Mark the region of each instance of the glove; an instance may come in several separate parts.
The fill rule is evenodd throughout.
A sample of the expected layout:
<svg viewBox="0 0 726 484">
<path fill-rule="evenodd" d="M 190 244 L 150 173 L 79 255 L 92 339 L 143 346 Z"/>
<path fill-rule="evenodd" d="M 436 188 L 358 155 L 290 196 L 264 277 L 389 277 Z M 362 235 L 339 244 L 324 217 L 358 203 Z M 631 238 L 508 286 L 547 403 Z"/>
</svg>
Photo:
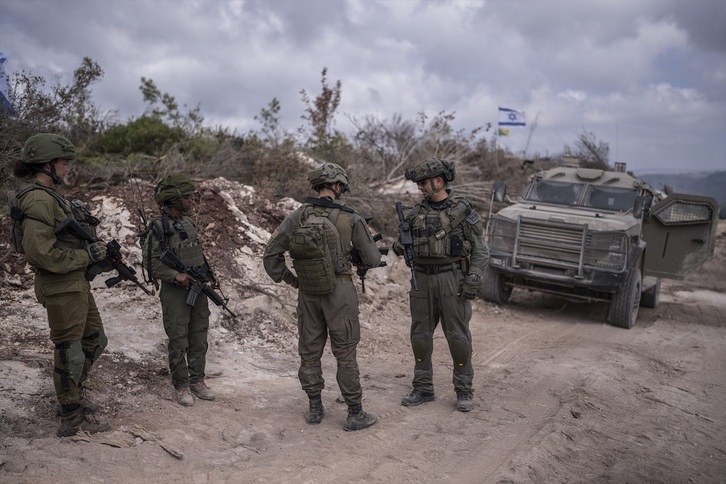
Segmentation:
<svg viewBox="0 0 726 484">
<path fill-rule="evenodd" d="M 466 277 L 461 287 L 458 295 L 462 299 L 471 300 L 475 298 L 476 296 L 480 278 L 479 274 L 473 273 L 469 273 Z"/>
<path fill-rule="evenodd" d="M 96 242 L 87 246 L 86 249 L 90 257 L 92 262 L 95 263 L 104 260 L 107 256 L 107 250 L 106 246 L 104 242 Z"/>
<path fill-rule="evenodd" d="M 402 256 L 404 252 L 404 248 L 400 241 L 398 240 L 397 240 L 393 242 L 392 249 L 397 256 Z"/>
<path fill-rule="evenodd" d="M 292 286 L 292 287 L 297 289 L 299 286 L 298 278 L 293 274 L 290 272 L 288 272 L 283 279 L 284 282 Z"/>
</svg>

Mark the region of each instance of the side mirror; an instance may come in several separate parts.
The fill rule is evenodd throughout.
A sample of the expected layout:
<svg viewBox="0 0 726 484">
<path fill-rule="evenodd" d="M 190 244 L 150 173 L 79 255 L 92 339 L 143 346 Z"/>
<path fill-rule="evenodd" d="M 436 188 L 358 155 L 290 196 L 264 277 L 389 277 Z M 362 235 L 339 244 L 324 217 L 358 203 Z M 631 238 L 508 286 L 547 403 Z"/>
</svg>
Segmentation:
<svg viewBox="0 0 726 484">
<path fill-rule="evenodd" d="M 638 219 L 647 220 L 650 216 L 650 209 L 652 202 L 652 197 L 646 196 L 637 196 L 635 199 L 633 209 L 633 216 Z"/>
<path fill-rule="evenodd" d="M 504 202 L 505 198 L 507 185 L 503 182 L 495 182 L 492 189 L 492 197 L 493 201 L 500 203 Z"/>
</svg>

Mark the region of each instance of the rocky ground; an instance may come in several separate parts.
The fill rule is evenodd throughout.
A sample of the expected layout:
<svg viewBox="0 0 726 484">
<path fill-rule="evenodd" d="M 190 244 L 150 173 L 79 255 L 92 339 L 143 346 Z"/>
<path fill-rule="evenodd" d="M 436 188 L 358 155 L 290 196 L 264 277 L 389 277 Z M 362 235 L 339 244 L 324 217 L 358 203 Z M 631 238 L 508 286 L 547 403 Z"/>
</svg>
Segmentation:
<svg viewBox="0 0 726 484">
<path fill-rule="evenodd" d="M 290 200 L 275 204 L 259 198 L 251 188 L 221 179 L 202 182 L 195 218 L 237 320 L 213 305 L 208 369 L 217 400 L 184 408 L 175 403 L 169 376 L 158 299 L 125 282 L 108 289 L 100 277 L 92 284 L 111 342 L 91 374 L 91 398 L 102 405 L 100 416 L 111 423 L 112 432 L 61 439 L 54 437 L 58 422 L 51 378 L 52 354 L 44 312 L 32 295 L 32 277 L 21 256 L 8 254 L 7 218 L 1 219 L 0 346 L 0 482 L 47 483 L 71 481 L 101 483 L 166 482 L 458 482 L 462 483 L 553 482 L 726 482 L 726 365 L 723 354 L 726 347 L 726 226 L 721 225 L 714 259 L 686 281 L 664 282 L 659 308 L 641 310 L 637 326 L 629 331 L 605 325 L 605 304 L 575 304 L 548 296 L 515 291 L 510 306 L 500 307 L 476 300 L 471 325 L 475 351 L 475 409 L 467 415 L 456 411 L 451 379 L 451 363 L 442 333 L 435 338 L 436 401 L 413 409 L 400 406 L 400 398 L 410 390 L 412 359 L 408 343 L 407 268 L 391 254 L 386 267 L 370 271 L 361 298 L 362 340 L 359 355 L 366 409 L 379 415 L 379 423 L 367 430 L 349 433 L 342 430 L 346 410 L 335 381 L 335 363 L 328 351 L 324 360 L 326 417 L 319 426 L 307 426 L 302 418 L 307 402 L 297 380 L 295 294 L 290 288 L 272 283 L 260 267 L 263 243 L 294 202 Z M 137 207 L 144 206 L 151 215 L 150 185 L 132 182 L 103 192 L 76 191 L 103 219 L 103 236 L 116 238 L 128 249 L 127 260 L 141 274 L 135 234 L 140 225 Z"/>
</svg>

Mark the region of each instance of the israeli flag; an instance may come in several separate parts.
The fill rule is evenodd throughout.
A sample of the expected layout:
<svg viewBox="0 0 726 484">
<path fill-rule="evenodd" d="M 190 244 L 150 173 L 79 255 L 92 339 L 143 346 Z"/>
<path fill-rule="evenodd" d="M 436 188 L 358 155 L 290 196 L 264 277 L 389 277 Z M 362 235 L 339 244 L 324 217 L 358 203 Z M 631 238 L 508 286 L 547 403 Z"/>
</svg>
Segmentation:
<svg viewBox="0 0 726 484">
<path fill-rule="evenodd" d="M 526 126 L 526 114 L 522 111 L 513 110 L 513 109 L 499 107 L 499 126 Z"/>
</svg>

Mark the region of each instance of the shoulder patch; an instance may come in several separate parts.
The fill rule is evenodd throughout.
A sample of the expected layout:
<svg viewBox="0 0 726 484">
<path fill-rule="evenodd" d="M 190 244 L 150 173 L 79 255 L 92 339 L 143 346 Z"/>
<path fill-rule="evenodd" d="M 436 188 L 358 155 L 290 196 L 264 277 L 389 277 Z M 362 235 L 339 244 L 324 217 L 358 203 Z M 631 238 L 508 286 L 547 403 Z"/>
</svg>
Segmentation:
<svg viewBox="0 0 726 484">
<path fill-rule="evenodd" d="M 474 225 L 478 223 L 480 219 L 479 214 L 475 211 L 472 210 L 470 214 L 466 217 L 467 222 L 472 225 Z"/>
</svg>

